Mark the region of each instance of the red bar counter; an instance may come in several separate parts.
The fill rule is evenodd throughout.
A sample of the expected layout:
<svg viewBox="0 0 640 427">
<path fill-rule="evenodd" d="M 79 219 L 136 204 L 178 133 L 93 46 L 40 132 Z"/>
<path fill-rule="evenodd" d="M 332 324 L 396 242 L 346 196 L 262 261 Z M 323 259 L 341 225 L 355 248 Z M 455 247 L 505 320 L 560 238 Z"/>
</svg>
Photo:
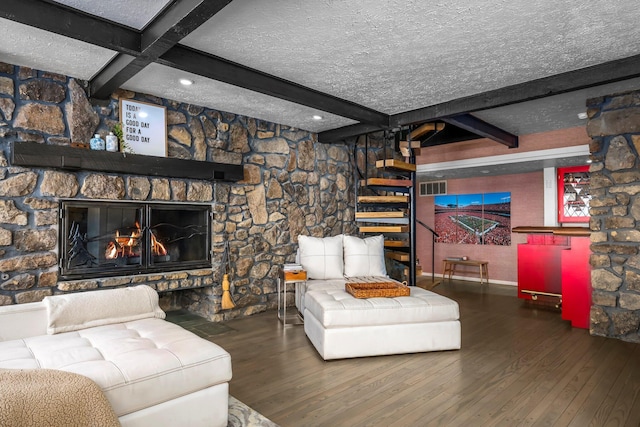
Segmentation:
<svg viewBox="0 0 640 427">
<path fill-rule="evenodd" d="M 570 321 L 573 327 L 582 328 L 589 328 L 589 317 L 591 302 L 591 291 L 589 258 L 590 254 L 590 230 L 583 227 L 514 227 L 512 232 L 527 233 L 527 244 L 518 244 L 518 297 L 524 299 L 561 302 L 562 312 L 562 319 Z"/>
</svg>

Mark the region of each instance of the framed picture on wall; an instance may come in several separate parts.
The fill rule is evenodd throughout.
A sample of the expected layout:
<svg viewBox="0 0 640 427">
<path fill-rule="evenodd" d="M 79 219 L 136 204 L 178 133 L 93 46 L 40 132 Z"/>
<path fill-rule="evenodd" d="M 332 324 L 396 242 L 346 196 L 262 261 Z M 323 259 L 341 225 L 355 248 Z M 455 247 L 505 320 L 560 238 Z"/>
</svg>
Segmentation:
<svg viewBox="0 0 640 427">
<path fill-rule="evenodd" d="M 163 157 L 167 156 L 167 142 L 166 107 L 132 100 L 120 99 L 120 119 L 122 128 L 124 145 L 120 151 L 131 153 Z"/>
<path fill-rule="evenodd" d="M 506 192 L 493 193 L 450 195 L 442 195 L 436 196 L 434 202 L 435 230 L 438 235 L 436 242 L 441 243 L 494 245 L 511 245 L 511 192 Z"/>
<path fill-rule="evenodd" d="M 589 210 L 591 197 L 590 190 L 590 182 L 589 165 L 581 166 L 561 168 L 557 169 L 558 175 L 557 187 L 558 199 L 558 223 L 582 223 L 589 222 L 590 217 Z"/>
</svg>

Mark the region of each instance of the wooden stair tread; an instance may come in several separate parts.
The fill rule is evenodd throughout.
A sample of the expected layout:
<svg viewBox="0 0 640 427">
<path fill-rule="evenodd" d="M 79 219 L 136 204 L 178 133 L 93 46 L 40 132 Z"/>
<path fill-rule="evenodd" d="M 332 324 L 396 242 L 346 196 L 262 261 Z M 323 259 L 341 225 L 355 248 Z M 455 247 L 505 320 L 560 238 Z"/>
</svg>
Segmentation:
<svg viewBox="0 0 640 427">
<path fill-rule="evenodd" d="M 359 226 L 359 231 L 362 233 L 406 233 L 409 231 L 409 227 L 405 225 L 389 225 L 383 226 L 377 225 L 379 226 Z"/>
<path fill-rule="evenodd" d="M 389 224 L 409 224 L 409 218 L 366 218 L 358 219 L 357 217 L 356 221 L 361 223 L 365 222 L 366 223 Z"/>
<path fill-rule="evenodd" d="M 385 159 L 376 161 L 376 168 L 391 168 L 402 171 L 412 172 L 416 172 L 416 165 L 399 160 L 393 159 Z"/>
<path fill-rule="evenodd" d="M 427 133 L 435 130 L 440 131 L 444 129 L 445 125 L 444 123 L 425 123 L 412 131 L 410 134 L 411 140 L 418 139 L 422 136 Z"/>
<path fill-rule="evenodd" d="M 402 262 L 406 262 L 410 261 L 410 255 L 406 253 L 400 252 L 390 252 L 389 251 L 385 252 L 385 257 L 398 261 Z"/>
<path fill-rule="evenodd" d="M 389 248 L 409 248 L 409 242 L 401 240 L 385 240 L 384 243 L 384 247 Z"/>
<path fill-rule="evenodd" d="M 409 141 L 405 140 L 399 142 L 399 146 L 402 148 L 409 148 L 409 146 L 414 149 L 421 148 L 421 142 L 417 140 L 412 140 L 410 144 L 409 145 Z"/>
<path fill-rule="evenodd" d="M 393 186 L 402 187 L 412 187 L 413 185 L 412 180 L 408 179 L 401 179 L 379 178 L 368 178 L 368 179 L 360 181 L 360 187 L 369 186 L 388 186 L 395 187 Z"/>
<path fill-rule="evenodd" d="M 419 156 L 421 153 L 421 149 L 419 148 L 414 148 L 411 152 L 408 148 L 404 148 L 400 147 L 401 155 L 402 153 L 403 157 L 409 157 L 413 154 L 415 156 Z"/>
<path fill-rule="evenodd" d="M 401 211 L 373 211 L 369 212 L 355 212 L 355 219 L 376 218 L 405 218 L 406 214 Z"/>
<path fill-rule="evenodd" d="M 417 156 L 421 154 L 421 142 L 417 140 L 413 140 L 410 142 L 405 140 L 399 142 L 399 148 L 403 157 L 410 157 L 412 154 Z"/>
<path fill-rule="evenodd" d="M 392 196 L 358 196 L 358 202 L 361 203 L 407 203 L 409 200 L 408 196 L 400 195 L 396 195 Z"/>
</svg>

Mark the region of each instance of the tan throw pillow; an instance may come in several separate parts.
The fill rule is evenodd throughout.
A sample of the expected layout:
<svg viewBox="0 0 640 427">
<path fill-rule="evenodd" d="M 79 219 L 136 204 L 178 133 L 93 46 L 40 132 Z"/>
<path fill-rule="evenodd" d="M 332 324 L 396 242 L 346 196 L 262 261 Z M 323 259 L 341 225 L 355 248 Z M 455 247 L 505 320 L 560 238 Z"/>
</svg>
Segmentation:
<svg viewBox="0 0 640 427">
<path fill-rule="evenodd" d="M 146 284 L 138 286 L 116 289 L 83 292 L 45 297 L 43 301 L 47 309 L 48 320 L 47 333 L 53 334 L 78 330 L 93 327 L 148 318 L 165 318 L 165 314 L 160 308 L 158 303 L 159 299 L 157 292 Z"/>
</svg>

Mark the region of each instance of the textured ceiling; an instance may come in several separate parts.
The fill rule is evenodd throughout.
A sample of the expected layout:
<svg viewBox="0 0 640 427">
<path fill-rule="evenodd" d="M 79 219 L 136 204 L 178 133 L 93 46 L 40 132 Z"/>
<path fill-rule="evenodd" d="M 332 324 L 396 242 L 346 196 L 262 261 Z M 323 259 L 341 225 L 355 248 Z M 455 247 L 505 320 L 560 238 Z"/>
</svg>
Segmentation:
<svg viewBox="0 0 640 427">
<path fill-rule="evenodd" d="M 640 11 L 635 0 L 604 2 L 541 0 L 412 1 L 402 0 L 306 1 L 298 0 L 234 0 L 181 40 L 180 44 L 379 112 L 391 115 L 440 104 L 635 55 L 640 51 Z M 123 88 L 267 120 L 316 132 L 326 131 L 357 123 L 320 105 L 310 107 L 152 62 L 122 84 Z M 18 22 L 8 5 L 20 4 L 20 0 L 2 0 L 0 24 L 0 61 L 46 70 L 88 80 L 94 79 L 116 56 L 117 51 L 84 42 L 82 36 L 53 34 Z M 585 109 L 586 98 L 639 87 L 637 78 L 601 87 L 595 87 L 530 101 L 470 111 L 476 116 L 509 132 L 519 135 L 582 125 L 575 115 Z M 154 20 L 175 6 L 215 2 L 200 0 L 113 0 L 108 2 L 79 0 L 38 1 L 22 0 L 24 4 L 58 4 L 144 32 Z M 186 76 L 195 81 L 192 87 L 182 87 L 176 80 Z M 324 118 L 319 121 L 311 119 L 316 113 Z"/>
<path fill-rule="evenodd" d="M 560 73 L 635 54 L 640 50 L 640 28 L 638 24 L 637 1 L 618 1 L 594 6 L 593 2 L 548 0 L 434 1 L 405 0 L 315 1 L 272 0 L 268 1 L 235 0 L 208 22 L 183 40 L 184 44 L 389 114 L 399 113 L 469 95 Z"/>
</svg>

